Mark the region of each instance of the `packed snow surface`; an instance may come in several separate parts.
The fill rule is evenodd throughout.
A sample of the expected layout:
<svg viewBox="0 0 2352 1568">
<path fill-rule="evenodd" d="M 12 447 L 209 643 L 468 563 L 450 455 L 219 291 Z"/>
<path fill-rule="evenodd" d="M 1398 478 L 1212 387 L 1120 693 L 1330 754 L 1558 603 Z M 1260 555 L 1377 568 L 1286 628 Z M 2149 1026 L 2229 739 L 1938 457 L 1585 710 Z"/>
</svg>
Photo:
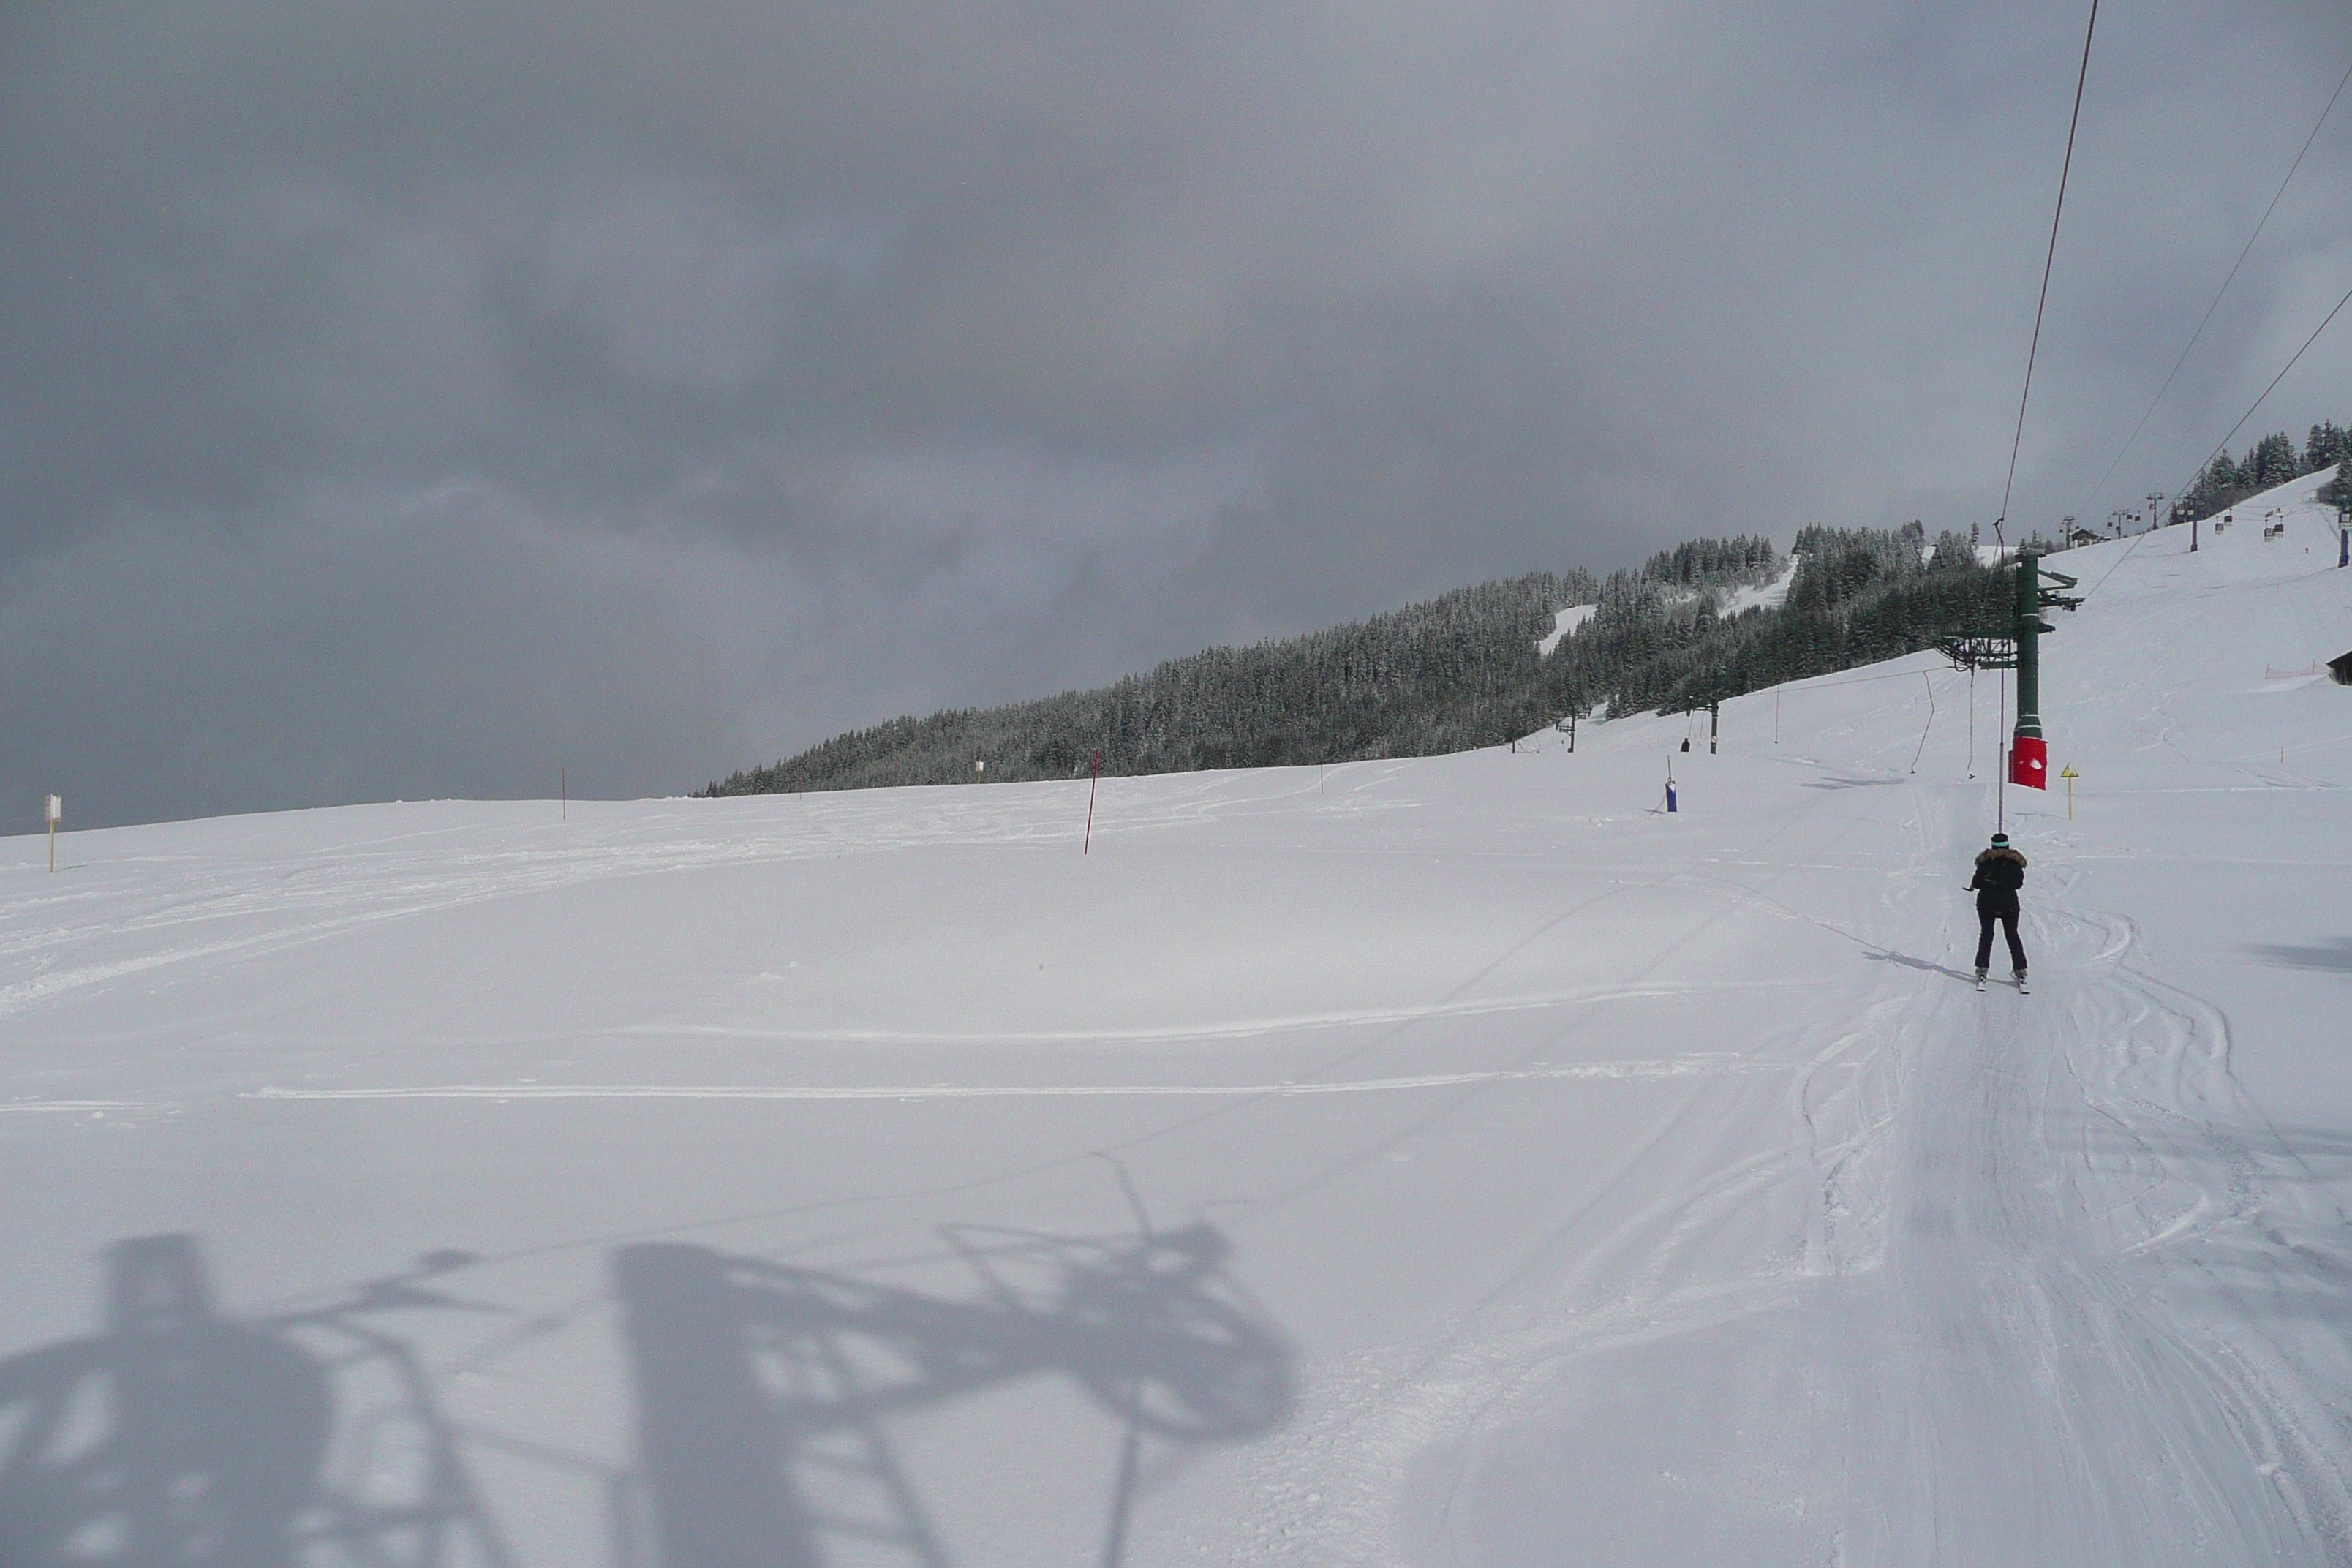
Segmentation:
<svg viewBox="0 0 2352 1568">
<path fill-rule="evenodd" d="M 1448 759 L 1103 781 L 1086 854 L 1086 782 L 680 802 L 393 805 L 95 832 L 0 840 L 0 1173 L 7 1198 L 0 1313 L 0 1562 L 740 1567 L 754 1564 L 2114 1564 L 2342 1563 L 2352 1557 L 2351 691 L 2299 670 L 2352 648 L 2352 582 L 2305 486 L 2279 539 L 2171 530 L 2062 556 L 2092 596 L 2044 642 L 2045 722 L 2075 796 L 2010 790 L 2036 989 L 1973 991 L 1969 863 L 1996 821 L 1997 689 L 1922 656 L 1726 702 L 1719 756 L 1683 717 L 1641 716 Z"/>
</svg>

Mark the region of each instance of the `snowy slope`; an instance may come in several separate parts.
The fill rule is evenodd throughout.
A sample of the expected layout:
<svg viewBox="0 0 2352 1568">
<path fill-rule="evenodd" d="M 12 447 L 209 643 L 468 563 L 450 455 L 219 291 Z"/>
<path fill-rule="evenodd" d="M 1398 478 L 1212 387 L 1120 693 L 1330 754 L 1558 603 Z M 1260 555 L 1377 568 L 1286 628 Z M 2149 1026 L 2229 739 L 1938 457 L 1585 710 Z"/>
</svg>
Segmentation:
<svg viewBox="0 0 2352 1568">
<path fill-rule="evenodd" d="M 1796 553 L 1790 552 L 1773 579 L 1764 584 L 1738 588 L 1726 598 L 1721 613 L 1727 618 L 1752 608 L 1780 608 L 1785 605 L 1800 563 Z"/>
<path fill-rule="evenodd" d="M 1562 640 L 1598 614 L 1599 605 L 1588 605 L 1563 608 L 1555 612 L 1555 628 L 1535 644 L 1538 656 L 1549 656 Z"/>
<path fill-rule="evenodd" d="M 2295 670 L 2352 647 L 2352 583 L 2315 507 L 2295 506 L 2283 539 L 2172 530 L 2061 556 L 2093 595 L 2043 646 L 2052 761 L 2079 772 L 2075 804 L 2013 790 L 2037 992 L 1972 991 L 1966 869 L 1993 816 L 1997 693 L 1921 657 L 1727 702 L 1721 756 L 1682 718 L 1637 717 L 1453 758 L 1104 782 L 1085 856 L 1083 784 L 681 802 L 397 805 L 114 830 L 0 844 L 0 1176 L 8 1197 L 0 1327 L 0 1562 L 435 1563 L 714 1568 L 757 1563 L 2320 1563 L 2352 1552 L 2352 1076 L 2346 1071 L 2352 692 Z M 1655 812 L 1671 763 L 1684 809 Z"/>
</svg>

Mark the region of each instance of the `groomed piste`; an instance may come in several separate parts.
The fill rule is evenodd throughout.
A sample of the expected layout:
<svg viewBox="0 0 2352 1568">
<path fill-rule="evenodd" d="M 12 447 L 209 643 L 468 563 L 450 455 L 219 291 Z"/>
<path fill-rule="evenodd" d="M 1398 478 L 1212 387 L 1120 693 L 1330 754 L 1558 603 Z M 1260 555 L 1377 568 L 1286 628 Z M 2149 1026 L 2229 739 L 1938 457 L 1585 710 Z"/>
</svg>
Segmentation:
<svg viewBox="0 0 2352 1568">
<path fill-rule="evenodd" d="M 2008 791 L 2036 991 L 1973 991 L 1969 864 L 1997 820 L 1999 693 L 1927 654 L 1725 702 L 1719 755 L 1688 717 L 1636 716 L 1450 758 L 1105 781 L 1083 854 L 1087 782 L 681 801 L 389 805 L 109 830 L 0 841 L 0 1561 L 749 1568 L 750 1564 L 2218 1564 L 2352 1561 L 2352 694 L 2325 667 L 2352 647 L 2352 584 L 2313 478 L 2241 504 L 2230 531 L 2171 529 L 2066 553 L 2089 599 L 2042 642 L 2042 721 L 2074 794 Z"/>
</svg>

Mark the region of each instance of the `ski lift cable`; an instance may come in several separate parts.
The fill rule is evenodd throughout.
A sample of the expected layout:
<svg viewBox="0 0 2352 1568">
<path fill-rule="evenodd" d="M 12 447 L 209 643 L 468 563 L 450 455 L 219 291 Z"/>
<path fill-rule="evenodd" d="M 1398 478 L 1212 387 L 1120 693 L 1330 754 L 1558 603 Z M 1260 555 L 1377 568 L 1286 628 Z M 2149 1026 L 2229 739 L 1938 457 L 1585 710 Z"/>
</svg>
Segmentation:
<svg viewBox="0 0 2352 1568">
<path fill-rule="evenodd" d="M 2267 225 L 2352 78 L 2352 67 L 2347 67 L 2270 202 L 2208 306 L 2204 313 L 2154 397 L 2080 510 L 2086 518 L 2094 513 L 2096 500 L 2117 468 L 2131 450 L 2172 385 Z"/>
<path fill-rule="evenodd" d="M 2132 543 L 2117 558 L 2101 576 L 2081 597 L 2085 604 L 2103 588 L 2117 569 L 2134 554 L 2141 543 L 2154 532 L 2152 529 L 2134 537 Z"/>
<path fill-rule="evenodd" d="M 2221 456 L 2303 356 L 2352 300 L 2352 289 L 2348 289 L 2326 315 L 2221 440 L 2210 456 L 2201 459 L 2177 493 L 2184 493 L 2195 480 L 2195 472 L 2201 472 L 2215 457 Z M 2133 545 L 2119 556 L 2093 587 L 2082 596 L 2086 603 L 2154 531 L 2154 526 L 2136 537 Z"/>
<path fill-rule="evenodd" d="M 2347 289 L 2327 315 L 2304 342 L 2216 447 L 2213 457 L 2222 453 L 2308 350 L 2326 330 L 2352 300 L 2352 289 Z M 2200 472 L 2211 460 L 2210 457 L 2200 461 L 2198 468 Z M 2193 472 L 2189 482 L 2194 483 Z"/>
<path fill-rule="evenodd" d="M 2042 278 L 2000 513 L 1994 522 L 1997 542 L 2006 544 L 2002 528 L 2010 507 L 2036 360 L 2062 221 L 2064 202 L 2086 83 L 2099 0 L 2092 0 L 2075 92 Z"/>
</svg>

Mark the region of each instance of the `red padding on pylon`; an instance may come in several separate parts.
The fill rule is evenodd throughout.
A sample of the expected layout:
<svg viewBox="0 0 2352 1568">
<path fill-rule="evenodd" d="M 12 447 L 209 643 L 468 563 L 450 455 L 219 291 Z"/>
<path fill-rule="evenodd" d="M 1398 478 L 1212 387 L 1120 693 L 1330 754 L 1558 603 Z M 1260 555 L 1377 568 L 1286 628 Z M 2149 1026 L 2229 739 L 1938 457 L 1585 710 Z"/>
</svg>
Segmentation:
<svg viewBox="0 0 2352 1568">
<path fill-rule="evenodd" d="M 2018 736 L 2012 738 L 2010 773 L 2010 783 L 2040 789 L 2047 788 L 2047 749 L 2045 740 L 2036 737 Z"/>
</svg>

